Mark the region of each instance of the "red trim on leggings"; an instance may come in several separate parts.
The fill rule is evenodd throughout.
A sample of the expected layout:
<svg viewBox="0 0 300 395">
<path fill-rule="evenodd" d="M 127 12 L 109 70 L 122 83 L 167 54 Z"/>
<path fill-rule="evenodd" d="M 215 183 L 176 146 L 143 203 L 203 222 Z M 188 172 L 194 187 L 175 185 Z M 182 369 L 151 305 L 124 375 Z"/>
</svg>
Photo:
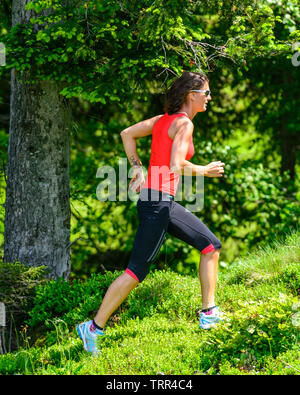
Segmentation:
<svg viewBox="0 0 300 395">
<path fill-rule="evenodd" d="M 213 244 L 210 244 L 210 245 L 206 247 L 206 248 L 201 251 L 202 254 L 205 254 L 213 251 L 214 249 L 215 251 L 215 246 L 214 248 Z"/>
<path fill-rule="evenodd" d="M 139 280 L 135 274 L 129 269 L 127 268 L 125 271 L 126 273 L 132 277 L 137 281 L 139 282 Z"/>
</svg>

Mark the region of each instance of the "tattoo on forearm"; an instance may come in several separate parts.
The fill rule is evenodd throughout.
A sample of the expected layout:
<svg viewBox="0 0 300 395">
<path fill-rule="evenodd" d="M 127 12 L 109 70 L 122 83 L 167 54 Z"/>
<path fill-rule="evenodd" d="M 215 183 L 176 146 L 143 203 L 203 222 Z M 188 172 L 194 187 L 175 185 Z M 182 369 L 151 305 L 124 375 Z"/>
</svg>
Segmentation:
<svg viewBox="0 0 300 395">
<path fill-rule="evenodd" d="M 141 166 L 141 162 L 138 160 L 133 156 L 132 156 L 129 158 L 132 166 Z"/>
</svg>

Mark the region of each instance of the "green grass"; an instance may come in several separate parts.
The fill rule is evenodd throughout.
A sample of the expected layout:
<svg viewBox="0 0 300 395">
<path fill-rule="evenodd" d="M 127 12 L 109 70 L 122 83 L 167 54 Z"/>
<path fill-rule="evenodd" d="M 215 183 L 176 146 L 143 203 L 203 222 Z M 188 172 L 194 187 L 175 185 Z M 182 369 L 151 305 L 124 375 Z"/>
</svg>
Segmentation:
<svg viewBox="0 0 300 395">
<path fill-rule="evenodd" d="M 298 297 L 300 289 L 299 231 L 288 236 L 285 240 L 277 241 L 271 246 L 259 250 L 240 261 L 236 261 L 228 271 L 219 273 L 217 292 L 217 302 L 225 313 L 225 320 L 215 329 L 206 332 L 199 329 L 197 312 L 201 305 L 199 279 L 177 274 L 170 271 L 150 273 L 144 282 L 135 289 L 114 316 L 101 341 L 102 354 L 98 357 L 93 357 L 84 351 L 82 344 L 75 332 L 76 323 L 91 317 L 100 302 L 105 290 L 118 273 L 109 273 L 105 276 L 93 275 L 89 281 L 70 284 L 53 282 L 41 287 L 37 294 L 27 333 L 36 333 L 34 340 L 28 339 L 23 348 L 16 352 L 0 356 L 0 374 L 70 374 L 129 375 L 156 374 L 207 374 L 274 375 L 279 374 L 296 375 L 300 374 L 300 302 Z"/>
</svg>

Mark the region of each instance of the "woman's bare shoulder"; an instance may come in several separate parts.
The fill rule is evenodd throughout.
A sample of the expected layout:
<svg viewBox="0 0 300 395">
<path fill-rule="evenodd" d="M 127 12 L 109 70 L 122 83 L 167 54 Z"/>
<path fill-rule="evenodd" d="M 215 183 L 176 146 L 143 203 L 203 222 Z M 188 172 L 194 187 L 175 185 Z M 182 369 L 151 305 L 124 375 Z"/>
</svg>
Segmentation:
<svg viewBox="0 0 300 395">
<path fill-rule="evenodd" d="M 181 116 L 183 117 L 176 117 L 172 123 L 168 131 L 168 134 L 171 139 L 174 140 L 176 134 L 179 130 L 183 130 L 186 129 L 193 131 L 194 125 L 192 121 L 187 117 L 185 116 Z"/>
</svg>

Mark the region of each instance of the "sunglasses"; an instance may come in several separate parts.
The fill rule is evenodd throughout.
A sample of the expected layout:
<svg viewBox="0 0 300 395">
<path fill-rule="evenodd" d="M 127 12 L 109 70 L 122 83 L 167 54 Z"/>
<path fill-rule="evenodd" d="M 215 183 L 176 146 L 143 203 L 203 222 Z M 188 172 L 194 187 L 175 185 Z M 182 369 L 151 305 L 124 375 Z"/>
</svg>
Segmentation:
<svg viewBox="0 0 300 395">
<path fill-rule="evenodd" d="M 205 94 L 205 96 L 210 96 L 211 95 L 211 91 L 209 90 L 191 90 L 191 92 L 204 92 Z"/>
</svg>

